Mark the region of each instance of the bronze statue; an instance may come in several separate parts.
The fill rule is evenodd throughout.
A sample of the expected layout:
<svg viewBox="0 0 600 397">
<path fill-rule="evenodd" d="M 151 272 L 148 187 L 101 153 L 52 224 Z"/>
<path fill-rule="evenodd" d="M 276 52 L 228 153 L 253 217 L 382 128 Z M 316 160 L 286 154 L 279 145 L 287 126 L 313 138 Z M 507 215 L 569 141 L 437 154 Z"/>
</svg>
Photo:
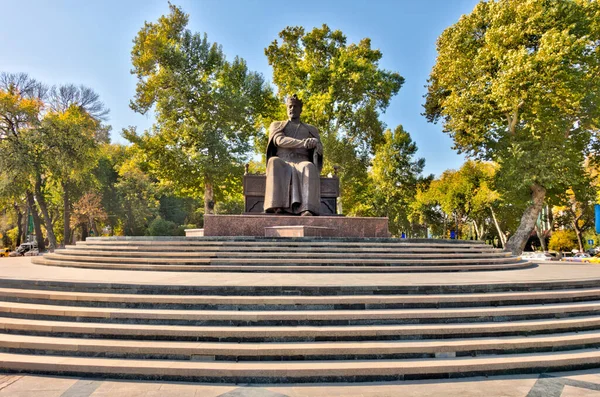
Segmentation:
<svg viewBox="0 0 600 397">
<path fill-rule="evenodd" d="M 266 186 L 264 206 L 265 211 L 280 214 L 320 215 L 320 173 L 323 162 L 323 149 L 317 128 L 301 122 L 300 117 L 302 110 L 302 102 L 295 94 L 286 101 L 289 120 L 273 122 L 270 126 L 267 151 Z"/>
</svg>

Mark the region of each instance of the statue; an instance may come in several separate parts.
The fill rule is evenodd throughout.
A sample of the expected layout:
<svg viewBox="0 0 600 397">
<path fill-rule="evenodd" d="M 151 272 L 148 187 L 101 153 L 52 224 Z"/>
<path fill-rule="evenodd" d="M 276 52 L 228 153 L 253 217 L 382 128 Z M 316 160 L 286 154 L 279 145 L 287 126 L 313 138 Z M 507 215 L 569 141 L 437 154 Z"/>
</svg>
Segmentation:
<svg viewBox="0 0 600 397">
<path fill-rule="evenodd" d="M 302 109 L 302 102 L 295 94 L 287 99 L 286 103 L 289 120 L 273 122 L 270 126 L 267 149 L 266 186 L 264 206 L 265 212 L 280 214 L 290 214 L 306 216 L 319 215 L 320 209 L 320 173 L 323 162 L 323 148 L 316 127 L 300 122 L 300 116 Z"/>
</svg>

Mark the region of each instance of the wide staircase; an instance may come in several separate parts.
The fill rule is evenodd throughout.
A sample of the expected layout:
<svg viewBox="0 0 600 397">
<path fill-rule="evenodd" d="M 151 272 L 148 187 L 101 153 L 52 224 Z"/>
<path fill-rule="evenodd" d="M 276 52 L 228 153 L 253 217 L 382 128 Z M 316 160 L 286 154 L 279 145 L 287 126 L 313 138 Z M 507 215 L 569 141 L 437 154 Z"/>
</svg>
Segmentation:
<svg viewBox="0 0 600 397">
<path fill-rule="evenodd" d="M 207 272 L 345 272 L 437 272 L 454 271 L 505 270 L 529 267 L 530 263 L 479 242 L 454 240 L 445 241 L 435 240 L 403 240 L 383 238 L 362 239 L 324 238 L 256 238 L 206 237 L 193 239 L 120 239 L 92 238 L 51 254 L 34 258 L 34 263 L 54 266 L 104 269 Z"/>
<path fill-rule="evenodd" d="M 104 270 L 70 269 L 90 273 L 90 280 L 65 280 L 0 278 L 0 370 L 68 375 L 242 383 L 362 381 L 455 377 L 600 367 L 600 284 L 598 279 L 560 279 L 542 282 L 520 281 L 520 275 L 540 268 L 495 272 L 471 272 L 464 275 L 479 275 L 485 282 L 446 283 L 441 276 L 431 272 L 431 267 L 463 266 L 496 269 L 493 260 L 518 259 L 505 257 L 480 244 L 443 242 L 327 241 L 228 240 L 183 241 L 93 240 L 39 259 L 35 262 L 56 266 L 97 267 Z M 260 283 L 261 275 L 252 274 L 252 284 L 235 273 L 223 273 L 223 284 L 202 284 L 202 278 L 211 274 L 165 273 L 163 283 L 147 282 L 143 272 L 107 271 L 120 268 L 142 270 L 172 270 L 195 265 L 194 271 L 239 271 L 244 265 L 256 272 L 261 265 L 268 270 L 302 271 L 308 267 L 335 272 L 339 269 L 390 269 L 431 266 L 419 274 L 378 274 L 383 283 L 334 283 L 341 276 L 360 280 L 361 274 L 294 274 L 293 282 Z M 463 264 L 440 264 L 435 254 L 462 255 Z M 168 282 L 178 275 L 193 275 L 195 283 Z M 515 273 L 511 282 L 494 282 L 494 275 Z M 264 273 L 264 279 L 288 277 L 292 274 Z M 256 253 L 274 253 L 246 263 Z M 111 282 L 97 282 L 99 277 L 111 273 Z M 335 253 L 343 258 L 326 258 L 325 253 Z M 418 277 L 421 282 L 396 282 Z M 115 274 L 123 275 L 123 282 L 115 282 Z M 385 285 L 388 277 L 397 278 Z"/>
</svg>

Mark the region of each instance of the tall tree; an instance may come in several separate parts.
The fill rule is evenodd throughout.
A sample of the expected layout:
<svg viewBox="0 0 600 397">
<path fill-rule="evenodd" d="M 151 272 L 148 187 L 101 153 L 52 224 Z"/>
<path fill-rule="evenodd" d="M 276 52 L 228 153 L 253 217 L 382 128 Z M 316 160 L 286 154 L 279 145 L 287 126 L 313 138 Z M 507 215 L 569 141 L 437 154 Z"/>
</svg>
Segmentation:
<svg viewBox="0 0 600 397">
<path fill-rule="evenodd" d="M 379 68 L 382 52 L 371 48 L 371 39 L 365 38 L 358 43 L 347 44 L 347 39 L 341 31 L 330 29 L 326 24 L 307 33 L 302 27 L 287 27 L 279 33 L 280 42 L 276 39 L 264 50 L 269 63 L 273 68 L 273 81 L 278 89 L 278 95 L 281 100 L 296 92 L 304 101 L 303 118 L 319 129 L 325 152 L 324 173 L 333 172 L 333 165 L 341 166 L 342 198 L 345 210 L 351 213 L 354 206 L 358 204 L 355 200 L 365 188 L 370 157 L 376 145 L 383 142 L 385 126 L 378 117 L 389 107 L 390 99 L 400 90 L 404 80 L 400 74 Z"/>
<path fill-rule="evenodd" d="M 109 111 L 100 100 L 98 94 L 88 87 L 69 84 L 52 87 L 48 102 L 50 111 L 44 116 L 41 130 L 49 166 L 62 191 L 63 207 L 63 223 L 64 227 L 63 238 L 65 244 L 70 243 L 70 217 L 72 204 L 71 195 L 75 183 L 86 180 L 95 163 L 95 159 L 98 153 L 97 144 L 108 141 L 108 127 L 102 125 L 101 121 L 106 119 Z"/>
<path fill-rule="evenodd" d="M 456 149 L 471 156 L 499 163 L 498 180 L 502 190 L 512 190 L 519 193 L 522 199 L 531 199 L 530 204 L 523 213 L 519 227 L 507 242 L 506 249 L 516 254 L 522 251 L 535 225 L 546 195 L 565 191 L 571 181 L 581 175 L 584 155 L 590 141 L 590 132 L 599 126 L 600 119 L 600 30 L 597 22 L 600 17 L 600 5 L 597 1 L 578 0 L 536 1 L 499 0 L 479 3 L 472 12 L 444 31 L 437 41 L 438 58 L 430 76 L 424 112 L 430 122 L 442 121 L 446 132 L 454 139 Z"/>
<path fill-rule="evenodd" d="M 188 17 L 180 8 L 170 4 L 170 13 L 159 18 L 157 22 L 146 22 L 134 40 L 132 54 L 133 72 L 138 78 L 135 98 L 131 102 L 132 109 L 143 114 L 154 108 L 157 120 L 152 129 L 140 136 L 132 129 L 124 131 L 124 136 L 144 150 L 150 171 L 160 179 L 189 195 L 204 195 L 205 213 L 212 213 L 215 199 L 227 188 L 226 184 L 231 174 L 237 173 L 241 177 L 243 170 L 242 166 L 250 150 L 250 138 L 258 133 L 265 118 L 275 105 L 274 96 L 260 74 L 249 71 L 245 61 L 238 57 L 228 62 L 220 45 L 208 41 L 206 34 L 193 33 L 187 29 Z"/>
<path fill-rule="evenodd" d="M 386 130 L 384 134 L 384 142 L 377 146 L 372 164 L 371 175 L 375 191 L 373 197 L 376 202 L 376 216 L 387 216 L 390 220 L 389 224 L 391 233 L 398 235 L 403 231 L 410 233 L 412 228 L 408 215 L 410 202 L 414 199 L 418 186 L 423 183 L 422 173 L 425 165 L 425 158 L 415 158 L 417 147 L 407 131 L 400 125 L 393 130 Z M 433 179 L 433 175 L 428 178 Z"/>
<path fill-rule="evenodd" d="M 39 127 L 44 107 L 43 99 L 47 96 L 48 88 L 25 73 L 16 74 L 0 73 L 0 168 L 6 179 L 21 182 L 28 204 L 33 216 L 38 247 L 42 252 L 45 248 L 44 239 L 41 227 L 41 220 L 37 209 L 38 204 L 45 213 L 43 218 L 52 249 L 56 241 L 53 233 L 51 220 L 41 194 L 42 176 L 42 166 L 39 133 Z"/>
</svg>

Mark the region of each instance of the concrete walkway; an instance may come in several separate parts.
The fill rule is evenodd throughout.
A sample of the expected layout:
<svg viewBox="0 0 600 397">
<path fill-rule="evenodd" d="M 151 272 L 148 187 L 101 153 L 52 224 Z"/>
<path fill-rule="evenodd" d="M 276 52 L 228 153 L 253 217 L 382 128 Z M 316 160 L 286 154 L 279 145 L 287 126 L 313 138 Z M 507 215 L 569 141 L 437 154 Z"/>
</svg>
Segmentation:
<svg viewBox="0 0 600 397">
<path fill-rule="evenodd" d="M 346 286 L 372 285 L 376 286 L 417 285 L 444 285 L 522 283 L 586 280 L 600 280 L 600 265 L 563 262 L 545 262 L 536 267 L 515 270 L 442 273 L 402 273 L 380 274 L 369 273 L 363 274 L 346 273 L 338 274 L 316 273 L 278 273 L 170 272 L 113 270 L 66 268 L 31 264 L 31 257 L 18 257 L 16 258 L 0 258 L 0 278 L 7 279 L 81 282 L 136 284 L 183 285 L 200 286 L 236 286 L 240 285 L 261 286 Z"/>
<path fill-rule="evenodd" d="M 422 397 L 442 396 L 449 397 L 600 397 L 600 370 L 554 373 L 550 375 L 538 374 L 514 376 L 482 377 L 442 380 L 340 384 L 258 385 L 249 386 L 241 385 L 212 385 L 178 382 L 161 382 L 96 379 L 10 374 L 0 374 L 0 397 L 172 397 L 311 397 L 326 396 L 355 397 L 395 397 L 399 396 Z"/>
</svg>

